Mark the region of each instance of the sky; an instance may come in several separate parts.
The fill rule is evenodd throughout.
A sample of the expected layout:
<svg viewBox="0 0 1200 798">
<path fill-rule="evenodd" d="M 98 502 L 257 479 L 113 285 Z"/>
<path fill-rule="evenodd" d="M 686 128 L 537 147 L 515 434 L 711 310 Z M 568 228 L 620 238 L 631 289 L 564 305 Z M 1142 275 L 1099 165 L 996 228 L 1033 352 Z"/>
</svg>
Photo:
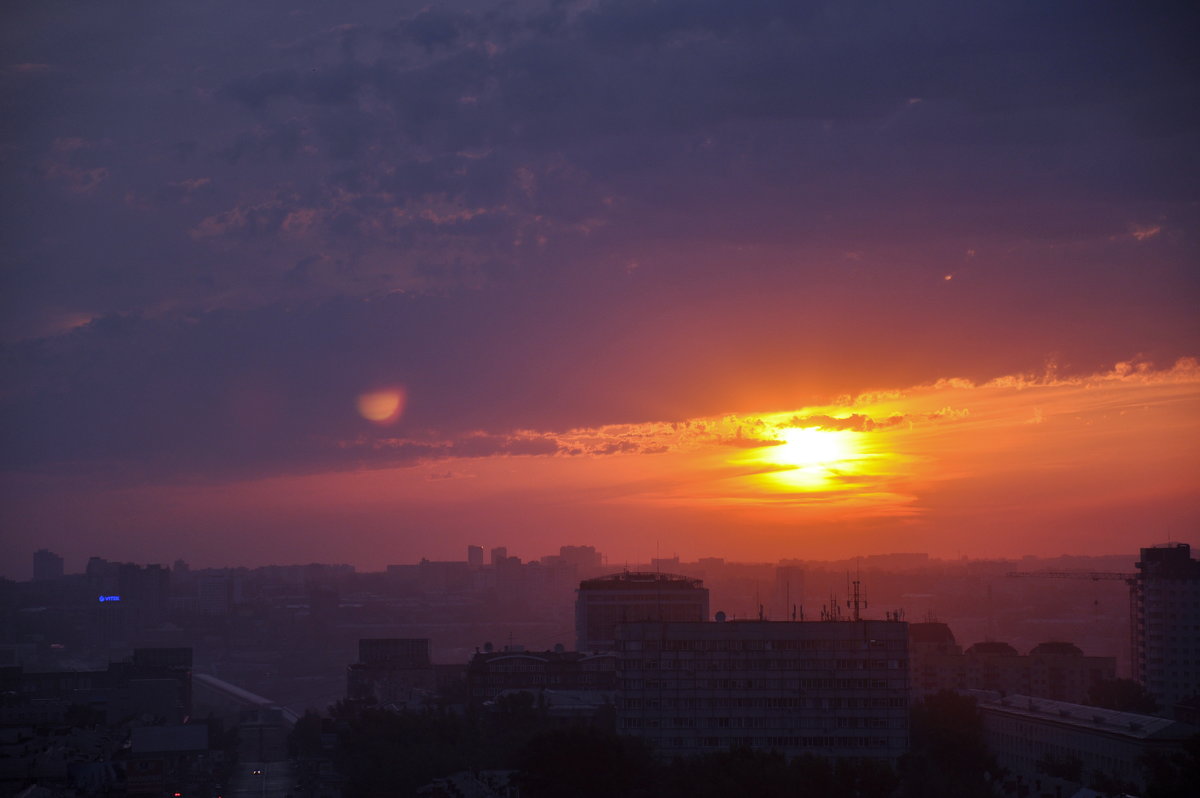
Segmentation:
<svg viewBox="0 0 1200 798">
<path fill-rule="evenodd" d="M 0 25 L 0 576 L 27 579 L 32 550 L 48 546 L 79 571 L 88 557 L 207 565 L 337 561 L 376 571 L 388 563 L 461 558 L 468 543 L 535 558 L 565 544 L 593 544 L 617 564 L 673 554 L 766 560 L 912 551 L 955 557 L 1117 553 L 1191 536 L 1200 525 L 1200 98 L 1196 11 L 1186 3 L 597 0 L 590 2 L 239 2 L 106 4 L 15 0 Z"/>
</svg>

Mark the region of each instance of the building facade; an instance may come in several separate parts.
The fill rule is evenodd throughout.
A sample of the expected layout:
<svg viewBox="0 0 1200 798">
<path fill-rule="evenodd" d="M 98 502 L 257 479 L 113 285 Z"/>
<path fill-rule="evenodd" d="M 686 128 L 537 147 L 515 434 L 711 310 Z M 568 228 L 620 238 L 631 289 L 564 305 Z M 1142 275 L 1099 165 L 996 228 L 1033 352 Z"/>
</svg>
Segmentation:
<svg viewBox="0 0 1200 798">
<path fill-rule="evenodd" d="M 576 607 L 576 649 L 584 653 L 613 650 L 616 640 L 616 629 L 619 624 L 644 621 L 687 622 L 705 622 L 709 616 L 709 593 L 700 579 L 654 572 L 624 572 L 581 581 L 577 592 Z"/>
<path fill-rule="evenodd" d="M 980 694 L 976 695 L 983 721 L 985 740 L 999 764 L 1028 786 L 1047 779 L 1048 761 L 1073 765 L 1083 782 L 1093 782 L 1099 776 L 1143 789 L 1145 785 L 1144 761 L 1147 755 L 1155 753 L 1171 754 L 1180 750 L 1184 740 L 1196 733 L 1196 728 L 1167 719 L 1019 695 Z"/>
<path fill-rule="evenodd" d="M 1087 656 L 1074 644 L 1067 642 L 1048 642 L 1037 645 L 1026 655 L 1022 655 L 1008 643 L 996 641 L 979 642 L 962 651 L 947 624 L 930 622 L 910 624 L 910 651 L 913 695 L 919 698 L 944 690 L 977 689 L 1036 696 L 1042 698 L 1079 703 L 1087 702 L 1090 689 L 1100 682 L 1116 678 L 1116 661 L 1114 657 Z"/>
<path fill-rule="evenodd" d="M 406 706 L 421 702 L 430 696 L 436 687 L 437 679 L 430 655 L 430 640 L 426 638 L 378 638 L 359 640 L 359 661 L 347 668 L 347 697 L 352 700 L 363 700 L 385 705 Z"/>
<path fill-rule="evenodd" d="M 1177 543 L 1142 549 L 1137 574 L 1131 583 L 1132 643 L 1132 662 L 1134 678 L 1145 686 L 1168 710 L 1185 699 L 1200 694 L 1200 561 L 1192 559 L 1189 544 Z"/>
<path fill-rule="evenodd" d="M 620 625 L 617 634 L 618 732 L 648 739 L 663 756 L 690 755 L 742 746 L 777 750 L 789 756 L 807 754 L 895 759 L 908 749 L 908 625 L 902 621 L 788 622 L 756 621 L 716 621 L 712 622 L 640 622 Z"/>
<path fill-rule="evenodd" d="M 515 647 L 509 647 L 503 651 L 490 651 L 475 653 L 468 666 L 467 679 L 470 702 L 476 705 L 494 700 L 503 693 L 515 691 L 576 691 L 610 693 L 615 689 L 616 656 L 612 653 L 590 654 L 563 650 L 534 652 Z"/>
</svg>

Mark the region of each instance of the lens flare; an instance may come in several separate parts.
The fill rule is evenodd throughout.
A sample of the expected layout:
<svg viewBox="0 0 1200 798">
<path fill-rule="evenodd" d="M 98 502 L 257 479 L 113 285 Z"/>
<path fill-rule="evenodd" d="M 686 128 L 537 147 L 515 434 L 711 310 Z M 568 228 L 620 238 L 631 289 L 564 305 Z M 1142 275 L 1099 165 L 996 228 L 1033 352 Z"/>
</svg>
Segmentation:
<svg viewBox="0 0 1200 798">
<path fill-rule="evenodd" d="M 357 411 L 363 418 L 374 423 L 384 425 L 393 423 L 400 418 L 404 409 L 406 398 L 406 392 L 401 388 L 389 388 L 362 393 L 357 397 Z"/>
</svg>

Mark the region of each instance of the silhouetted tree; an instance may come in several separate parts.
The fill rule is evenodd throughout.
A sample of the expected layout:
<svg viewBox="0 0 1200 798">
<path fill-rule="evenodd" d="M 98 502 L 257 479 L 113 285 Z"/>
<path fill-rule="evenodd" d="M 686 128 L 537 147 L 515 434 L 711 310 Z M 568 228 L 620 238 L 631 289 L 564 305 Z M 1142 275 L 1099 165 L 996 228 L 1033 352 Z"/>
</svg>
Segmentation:
<svg viewBox="0 0 1200 798">
<path fill-rule="evenodd" d="M 1157 701 L 1140 683 L 1131 679 L 1118 678 L 1098 682 L 1089 689 L 1088 700 L 1092 706 L 1119 711 L 1146 714 L 1154 714 L 1159 708 Z"/>
<path fill-rule="evenodd" d="M 781 753 L 742 748 L 675 760 L 670 766 L 661 795 L 671 798 L 718 798 L 731 795 L 776 796 L 791 798 L 891 798 L 899 785 L 896 773 L 887 763 L 874 760 L 844 758 L 835 760 L 811 755 L 797 757 L 789 763 Z"/>
<path fill-rule="evenodd" d="M 304 716 L 298 719 L 288 737 L 288 748 L 289 756 L 293 758 L 312 757 L 318 757 L 323 753 L 321 735 L 326 721 L 318 714 L 309 709 Z"/>
<path fill-rule="evenodd" d="M 911 751 L 900 760 L 900 774 L 903 795 L 907 798 L 938 798 L 942 796 L 969 798 L 992 795 L 989 778 L 1000 774 L 984 742 L 982 719 L 974 699 L 949 691 L 941 691 L 914 706 L 911 716 Z"/>
<path fill-rule="evenodd" d="M 338 737 L 334 760 L 338 770 L 346 780 L 344 794 L 349 798 L 373 798 L 377 796 L 406 796 L 436 778 L 479 766 L 481 746 L 478 731 L 460 716 L 433 712 L 394 712 L 368 708 L 353 714 L 344 712 L 338 719 Z"/>
<path fill-rule="evenodd" d="M 622 736 L 592 728 L 570 728 L 541 734 L 533 738 L 517 756 L 518 773 L 516 780 L 523 794 L 533 798 L 649 798 L 661 794 L 656 785 L 659 767 L 648 748 L 640 739 Z"/>
<path fill-rule="evenodd" d="M 1035 766 L 1038 771 L 1052 777 L 1082 784 L 1082 761 L 1077 757 L 1072 756 L 1060 757 L 1048 751 L 1036 761 Z"/>
<path fill-rule="evenodd" d="M 1200 784 L 1200 735 L 1195 735 L 1185 741 L 1181 750 L 1172 754 L 1155 752 L 1143 758 L 1142 765 L 1146 775 L 1146 783 L 1145 798 L 1190 798 L 1195 795 Z"/>
</svg>

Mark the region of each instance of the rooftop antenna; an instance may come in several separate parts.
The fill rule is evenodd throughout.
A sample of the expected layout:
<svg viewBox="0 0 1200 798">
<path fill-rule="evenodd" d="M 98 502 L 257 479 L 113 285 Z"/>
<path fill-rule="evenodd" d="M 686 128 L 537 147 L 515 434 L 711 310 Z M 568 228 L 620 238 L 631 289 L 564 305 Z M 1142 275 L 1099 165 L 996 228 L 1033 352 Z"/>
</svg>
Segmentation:
<svg viewBox="0 0 1200 798">
<path fill-rule="evenodd" d="M 862 620 L 861 614 L 860 610 L 867 608 L 867 601 L 862 597 L 861 586 L 861 581 L 857 573 L 855 578 L 852 583 L 851 598 L 847 603 L 848 607 L 852 610 L 852 620 L 856 622 Z M 849 579 L 848 571 L 847 573 L 847 579 Z"/>
<path fill-rule="evenodd" d="M 988 610 L 986 639 L 990 642 L 995 641 L 995 620 L 993 596 L 993 586 L 989 580 L 987 587 L 987 602 Z"/>
</svg>

